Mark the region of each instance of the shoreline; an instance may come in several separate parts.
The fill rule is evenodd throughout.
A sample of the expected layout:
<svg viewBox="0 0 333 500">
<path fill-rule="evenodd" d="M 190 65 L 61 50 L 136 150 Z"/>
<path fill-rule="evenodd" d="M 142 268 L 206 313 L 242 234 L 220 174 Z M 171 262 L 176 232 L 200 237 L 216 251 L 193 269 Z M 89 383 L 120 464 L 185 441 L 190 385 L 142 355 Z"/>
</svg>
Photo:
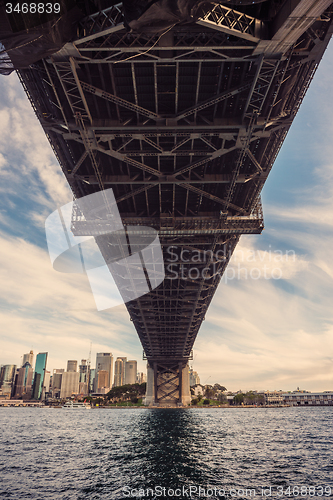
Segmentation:
<svg viewBox="0 0 333 500">
<path fill-rule="evenodd" d="M 135 410 L 139 409 L 152 410 L 163 410 L 168 409 L 187 410 L 198 409 L 202 410 L 213 409 L 264 409 L 297 408 L 329 407 L 333 405 L 262 405 L 264 406 L 249 405 L 211 406 L 173 406 L 168 406 L 102 406 L 89 408 L 92 410 L 124 410 L 128 409 Z M 0 408 L 28 408 L 51 409 L 63 409 L 63 406 L 32 405 L 9 405 L 1 405 Z"/>
</svg>

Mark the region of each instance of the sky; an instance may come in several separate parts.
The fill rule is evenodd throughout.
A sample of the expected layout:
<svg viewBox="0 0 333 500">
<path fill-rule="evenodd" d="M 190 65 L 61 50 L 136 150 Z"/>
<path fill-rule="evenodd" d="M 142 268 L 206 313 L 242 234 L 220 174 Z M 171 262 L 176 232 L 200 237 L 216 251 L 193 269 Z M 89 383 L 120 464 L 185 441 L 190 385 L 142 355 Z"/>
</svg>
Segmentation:
<svg viewBox="0 0 333 500">
<path fill-rule="evenodd" d="M 265 226 L 263 234 L 242 236 L 239 244 L 209 308 L 194 346 L 193 368 L 197 371 L 203 384 L 221 383 L 229 390 L 293 390 L 297 388 L 313 391 L 333 390 L 333 230 L 333 125 L 332 120 L 333 92 L 333 46 L 331 42 L 318 69 L 262 192 Z M 141 344 L 124 305 L 98 312 L 85 275 L 59 273 L 53 270 L 47 251 L 44 227 L 46 217 L 58 207 L 73 200 L 71 193 L 50 146 L 15 73 L 0 77 L 0 364 L 21 364 L 23 354 L 33 349 L 34 353 L 48 351 L 48 369 L 65 368 L 68 359 L 87 359 L 92 342 L 92 368 L 97 352 L 112 352 L 115 357 L 120 356 L 138 360 L 138 371 L 145 371 Z"/>
</svg>

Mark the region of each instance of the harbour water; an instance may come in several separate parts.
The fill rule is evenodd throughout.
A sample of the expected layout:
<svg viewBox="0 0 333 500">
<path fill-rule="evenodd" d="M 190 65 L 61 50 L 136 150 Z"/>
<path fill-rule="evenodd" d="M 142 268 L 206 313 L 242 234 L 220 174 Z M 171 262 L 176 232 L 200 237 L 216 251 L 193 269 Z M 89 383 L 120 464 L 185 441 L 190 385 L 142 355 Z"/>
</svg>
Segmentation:
<svg viewBox="0 0 333 500">
<path fill-rule="evenodd" d="M 94 409 L 90 411 L 67 411 L 59 409 L 19 408 L 0 408 L 0 498 L 18 500 L 32 499 L 45 500 L 84 500 L 138 498 L 254 498 L 333 498 L 333 407 L 304 408 L 120 409 Z"/>
</svg>

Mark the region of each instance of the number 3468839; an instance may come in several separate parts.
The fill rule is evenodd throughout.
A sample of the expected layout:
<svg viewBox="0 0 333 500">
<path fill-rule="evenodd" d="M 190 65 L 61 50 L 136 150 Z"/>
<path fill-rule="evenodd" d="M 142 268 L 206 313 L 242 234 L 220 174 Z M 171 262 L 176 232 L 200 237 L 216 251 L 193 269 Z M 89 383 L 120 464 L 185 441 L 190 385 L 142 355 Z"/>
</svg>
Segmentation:
<svg viewBox="0 0 333 500">
<path fill-rule="evenodd" d="M 20 13 L 24 14 L 28 13 L 33 14 L 37 13 L 40 14 L 46 13 L 47 14 L 55 13 L 58 14 L 60 13 L 60 3 L 32 3 L 28 3 L 6 3 L 6 13 L 10 14 L 13 13 Z"/>
</svg>

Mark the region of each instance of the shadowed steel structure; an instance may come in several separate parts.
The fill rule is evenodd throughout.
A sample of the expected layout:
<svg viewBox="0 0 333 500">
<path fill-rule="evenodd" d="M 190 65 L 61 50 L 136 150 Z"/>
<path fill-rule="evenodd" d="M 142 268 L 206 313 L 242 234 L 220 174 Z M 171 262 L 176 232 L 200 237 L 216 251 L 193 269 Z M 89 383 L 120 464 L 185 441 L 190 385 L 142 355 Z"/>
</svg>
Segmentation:
<svg viewBox="0 0 333 500">
<path fill-rule="evenodd" d="M 190 402 L 187 365 L 195 339 L 218 284 L 241 234 L 259 234 L 263 228 L 260 192 L 331 36 L 333 11 L 331 0 L 274 0 L 250 2 L 186 2 L 191 5 L 184 15 L 180 8 L 163 13 L 163 2 L 144 2 L 135 2 L 144 6 L 136 17 L 128 12 L 128 2 L 80 2 L 84 15 L 73 35 L 73 39 L 58 52 L 19 72 L 19 76 L 75 197 L 81 197 L 112 186 L 124 226 L 149 226 L 158 230 L 164 253 L 166 278 L 157 289 L 126 305 L 140 339 L 149 366 L 147 403 Z M 104 256 L 108 256 L 107 239 L 98 243 Z"/>
</svg>

